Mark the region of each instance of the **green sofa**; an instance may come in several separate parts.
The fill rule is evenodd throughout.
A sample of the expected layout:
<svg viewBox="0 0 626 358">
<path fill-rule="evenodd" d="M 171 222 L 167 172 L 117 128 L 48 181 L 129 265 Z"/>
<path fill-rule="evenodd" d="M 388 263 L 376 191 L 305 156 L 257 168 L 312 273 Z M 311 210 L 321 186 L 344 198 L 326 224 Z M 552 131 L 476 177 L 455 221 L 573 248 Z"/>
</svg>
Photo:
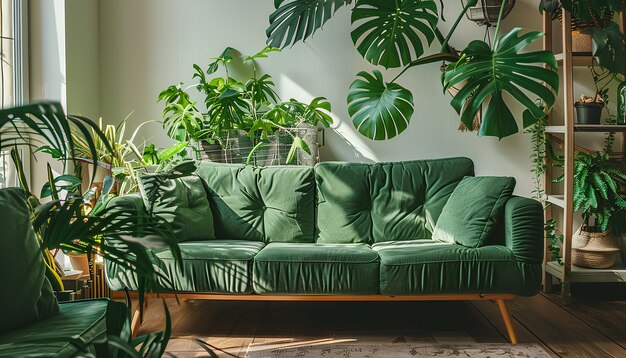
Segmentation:
<svg viewBox="0 0 626 358">
<path fill-rule="evenodd" d="M 2 275 L 3 288 L 0 297 L 0 357 L 57 357 L 94 356 L 105 357 L 109 355 L 107 337 L 111 335 L 119 336 L 124 322 L 128 319 L 128 308 L 122 303 L 101 299 L 57 303 L 50 284 L 45 274 L 45 267 L 30 219 L 30 212 L 26 205 L 24 192 L 18 189 L 1 189 L 0 194 L 0 271 Z"/>
<path fill-rule="evenodd" d="M 168 251 L 152 250 L 150 256 L 171 281 L 171 291 L 181 294 L 194 294 L 198 297 L 229 299 L 228 295 L 236 295 L 238 299 L 318 298 L 331 300 L 370 299 L 480 299 L 535 295 L 540 288 L 543 251 L 543 213 L 541 205 L 534 200 L 511 196 L 506 202 L 498 228 L 487 246 L 472 248 L 432 240 L 432 234 L 438 219 L 451 194 L 464 177 L 474 175 L 473 162 L 466 158 L 372 164 L 325 162 L 313 167 L 284 166 L 260 168 L 250 166 L 200 163 L 196 173 L 202 180 L 212 215 L 214 234 L 208 239 L 179 242 L 183 260 L 181 269 Z M 107 262 L 107 280 L 113 290 L 138 289 L 134 274 Z M 111 205 L 121 210 L 133 210 L 147 215 L 143 197 L 136 194 L 115 199 Z M 188 200 L 189 209 L 197 208 L 198 201 Z"/>
</svg>

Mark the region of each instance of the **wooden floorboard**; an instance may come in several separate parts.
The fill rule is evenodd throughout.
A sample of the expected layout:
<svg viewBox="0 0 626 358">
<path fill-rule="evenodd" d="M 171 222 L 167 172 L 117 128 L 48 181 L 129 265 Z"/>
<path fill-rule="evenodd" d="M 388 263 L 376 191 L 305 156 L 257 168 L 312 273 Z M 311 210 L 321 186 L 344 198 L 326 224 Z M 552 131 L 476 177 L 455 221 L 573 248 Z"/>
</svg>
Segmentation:
<svg viewBox="0 0 626 358">
<path fill-rule="evenodd" d="M 212 345 L 219 357 L 244 357 L 248 348 L 290 347 L 334 344 L 339 342 L 426 343 L 505 343 L 507 339 L 506 330 L 496 305 L 489 301 L 467 302 L 265 302 L 206 301 L 198 300 L 182 301 L 179 306 L 174 299 L 166 299 L 172 318 L 173 337 L 167 351 L 179 357 L 207 357 L 206 353 L 196 340 Z M 540 344 L 553 357 L 626 357 L 626 301 L 591 303 L 575 301 L 570 307 L 562 307 L 558 302 L 558 294 L 516 299 L 510 306 L 520 342 Z M 163 328 L 163 309 L 160 299 L 151 299 L 139 334 L 157 331 Z"/>
<path fill-rule="evenodd" d="M 572 315 L 576 317 L 604 336 L 626 349 L 626 301 L 598 301 L 586 302 L 575 300 L 568 306 L 562 306 L 560 296 L 557 292 L 546 294 L 542 294 L 554 303 L 560 306 Z"/>
</svg>

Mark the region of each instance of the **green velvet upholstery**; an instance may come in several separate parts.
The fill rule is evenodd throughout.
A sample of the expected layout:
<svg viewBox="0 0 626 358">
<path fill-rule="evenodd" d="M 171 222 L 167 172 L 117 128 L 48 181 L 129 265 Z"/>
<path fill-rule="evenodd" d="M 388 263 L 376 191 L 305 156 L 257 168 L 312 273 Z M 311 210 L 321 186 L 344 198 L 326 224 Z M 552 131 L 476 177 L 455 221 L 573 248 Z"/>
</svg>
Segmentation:
<svg viewBox="0 0 626 358">
<path fill-rule="evenodd" d="M 494 245 L 477 248 L 469 248 L 459 245 L 428 240 L 415 240 L 413 241 L 376 243 L 371 248 L 378 253 L 381 261 L 380 274 L 380 290 L 382 294 L 391 296 L 402 295 L 471 293 L 510 293 L 525 296 L 537 294 L 541 280 L 541 265 L 517 261 L 512 250 L 505 246 Z"/>
<path fill-rule="evenodd" d="M 13 331 L 0 335 L 0 357 L 27 357 L 31 356 L 44 357 L 71 357 L 91 355 L 101 357 L 108 357 L 107 336 L 111 335 L 120 336 L 123 321 L 128 318 L 128 311 L 125 304 L 104 299 L 90 300 L 61 303 L 59 313 L 52 317 Z"/>
<path fill-rule="evenodd" d="M 292 166 L 259 168 L 241 165 L 201 163 L 196 172 L 207 184 L 209 192 L 209 199 L 214 216 L 217 239 L 231 239 L 270 242 L 314 242 L 314 222 L 315 180 L 313 168 Z"/>
<path fill-rule="evenodd" d="M 212 212 L 208 202 L 207 195 L 202 179 L 194 175 L 173 179 L 164 179 L 160 174 L 140 176 L 139 184 L 146 209 L 152 215 L 161 217 L 170 224 L 174 233 L 174 237 L 178 242 L 198 240 L 209 240 L 215 238 Z M 159 195 L 152 202 L 146 194 L 154 191 L 156 185 Z"/>
<path fill-rule="evenodd" d="M 510 177 L 466 177 L 459 184 L 451 195 L 440 216 L 433 234 L 433 239 L 437 241 L 453 243 L 472 248 L 485 246 L 492 237 L 501 220 L 505 204 L 511 196 L 515 187 L 515 179 Z"/>
<path fill-rule="evenodd" d="M 280 167 L 258 168 L 249 166 L 205 163 L 200 164 L 196 174 L 204 180 L 214 221 L 216 240 L 185 242 L 181 244 L 184 270 L 180 271 L 166 252 L 150 251 L 155 263 L 174 283 L 174 290 L 191 292 L 278 295 L 318 294 L 337 295 L 409 295 L 443 293 L 503 293 L 530 295 L 537 293 L 541 282 L 541 266 L 543 251 L 543 221 L 541 204 L 533 200 L 502 194 L 502 209 L 494 213 L 492 227 L 481 247 L 466 247 L 455 243 L 469 238 L 466 232 L 456 234 L 452 244 L 432 240 L 433 233 L 452 194 L 464 178 L 473 175 L 473 163 L 467 158 L 371 164 L 325 162 L 313 167 Z M 107 278 L 112 289 L 137 288 L 133 274 L 107 263 Z M 146 215 L 141 196 L 132 195 L 112 201 L 112 205 L 122 210 L 133 210 Z M 472 204 L 477 207 L 487 207 L 485 198 L 478 198 Z"/>
<path fill-rule="evenodd" d="M 473 174 L 473 163 L 468 158 L 437 159 L 395 163 L 363 164 L 325 162 L 317 165 L 315 169 L 317 185 L 317 227 L 319 243 L 370 243 L 389 241 L 413 240 L 430 238 L 440 214 L 449 197 L 463 177 Z"/>
<path fill-rule="evenodd" d="M 378 256 L 367 244 L 318 244 L 270 243 L 254 259 L 254 291 L 259 294 L 338 294 L 365 295 L 378 293 L 378 274 L 379 264 Z"/>
<path fill-rule="evenodd" d="M 0 275 L 2 273 L 0 301 L 0 334 L 47 318 L 56 314 L 59 308 L 50 283 L 46 277 L 45 270 L 46 270 L 39 244 L 30 220 L 30 212 L 25 199 L 25 193 L 19 189 L 1 189 L 0 194 L 0 219 L 2 223 L 0 227 Z"/>
<path fill-rule="evenodd" d="M 174 259 L 170 250 L 166 248 L 155 250 L 149 252 L 154 263 L 159 269 L 168 278 L 169 282 L 160 282 L 163 286 L 176 291 L 189 292 L 244 294 L 252 293 L 252 270 L 253 258 L 263 247 L 264 243 L 241 240 L 211 240 L 209 241 L 185 242 L 179 244 L 182 257 L 182 271 Z M 107 266 L 107 278 L 110 287 L 115 290 L 121 290 L 126 287 L 133 290 L 138 288 L 136 275 L 130 274 L 122 268 L 108 261 Z"/>
</svg>

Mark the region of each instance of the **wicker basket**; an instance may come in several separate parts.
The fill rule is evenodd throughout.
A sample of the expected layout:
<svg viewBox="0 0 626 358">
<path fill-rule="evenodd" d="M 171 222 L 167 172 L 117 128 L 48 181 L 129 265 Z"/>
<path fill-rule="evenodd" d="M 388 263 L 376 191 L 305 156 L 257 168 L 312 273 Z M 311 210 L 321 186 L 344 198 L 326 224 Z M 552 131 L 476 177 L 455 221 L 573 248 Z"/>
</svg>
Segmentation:
<svg viewBox="0 0 626 358">
<path fill-rule="evenodd" d="M 592 55 L 592 36 L 583 32 L 583 30 L 598 27 L 602 27 L 607 23 L 613 19 L 614 13 L 608 9 L 603 11 L 600 17 L 591 19 L 593 21 L 588 21 L 572 17 L 571 21 L 572 33 L 572 51 L 574 55 Z M 560 5 L 554 15 L 554 17 L 562 21 L 563 13 L 563 9 Z M 590 14 L 594 14 L 594 11 L 589 10 Z"/>
<path fill-rule="evenodd" d="M 572 244 L 572 263 L 577 266 L 598 269 L 604 269 L 611 268 L 616 262 L 620 254 L 620 248 L 616 237 L 609 231 L 601 233 L 590 232 L 580 228 L 573 237 Z"/>
</svg>

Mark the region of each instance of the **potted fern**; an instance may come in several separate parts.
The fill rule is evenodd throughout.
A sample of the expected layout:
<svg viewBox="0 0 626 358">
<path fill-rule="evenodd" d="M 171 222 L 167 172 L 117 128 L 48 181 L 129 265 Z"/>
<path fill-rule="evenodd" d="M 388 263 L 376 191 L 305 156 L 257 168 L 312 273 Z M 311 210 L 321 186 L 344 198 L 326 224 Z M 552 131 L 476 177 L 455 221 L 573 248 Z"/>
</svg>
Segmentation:
<svg viewBox="0 0 626 358">
<path fill-rule="evenodd" d="M 576 155 L 574 181 L 574 211 L 582 213 L 583 224 L 573 237 L 572 246 L 572 261 L 574 265 L 591 268 L 609 268 L 613 266 L 619 256 L 620 248 L 615 232 L 620 230 L 620 222 L 626 213 L 626 202 L 620 187 L 626 183 L 626 174 L 620 171 L 617 161 L 611 159 L 607 153 L 603 152 L 590 153 L 580 152 Z"/>
</svg>

